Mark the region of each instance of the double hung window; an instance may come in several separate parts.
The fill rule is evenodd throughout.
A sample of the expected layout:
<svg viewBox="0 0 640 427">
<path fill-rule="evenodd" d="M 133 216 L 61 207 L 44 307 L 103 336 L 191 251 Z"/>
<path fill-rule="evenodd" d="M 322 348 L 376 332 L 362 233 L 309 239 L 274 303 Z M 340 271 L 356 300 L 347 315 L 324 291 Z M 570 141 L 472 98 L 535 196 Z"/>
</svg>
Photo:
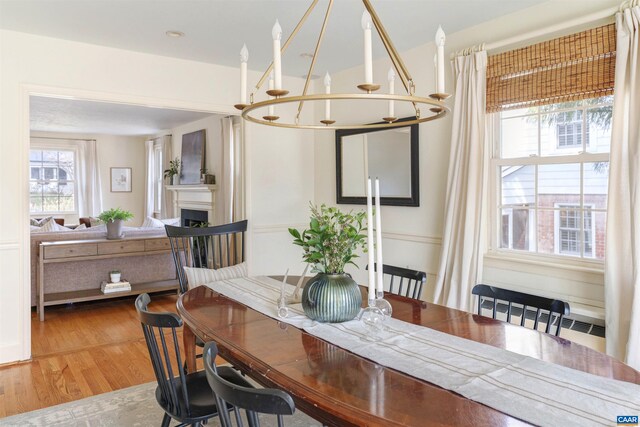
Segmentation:
<svg viewBox="0 0 640 427">
<path fill-rule="evenodd" d="M 498 249 L 599 259 L 604 259 L 605 220 L 608 185 L 609 155 L 612 106 L 612 96 L 505 111 L 494 115 L 497 138 L 497 145 L 492 162 L 495 171 L 496 195 L 496 245 Z"/>
<path fill-rule="evenodd" d="M 491 152 L 492 190 L 492 230 L 491 247 L 494 251 L 554 257 L 554 262 L 567 263 L 572 258 L 603 260 L 604 252 L 613 94 L 615 76 L 616 38 L 615 25 L 609 24 L 488 57 L 486 104 L 490 139 L 493 144 Z"/>
<path fill-rule="evenodd" d="M 77 203 L 76 154 L 75 150 L 33 149 L 30 152 L 30 178 L 29 182 L 30 192 L 30 213 L 35 214 L 57 214 L 77 212 Z"/>
</svg>

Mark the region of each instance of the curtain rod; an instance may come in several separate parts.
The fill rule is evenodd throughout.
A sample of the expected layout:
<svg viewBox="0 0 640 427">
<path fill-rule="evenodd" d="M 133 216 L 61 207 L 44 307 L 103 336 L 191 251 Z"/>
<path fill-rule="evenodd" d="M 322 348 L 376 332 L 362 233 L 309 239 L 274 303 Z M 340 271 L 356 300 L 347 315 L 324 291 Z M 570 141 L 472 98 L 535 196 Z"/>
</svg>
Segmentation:
<svg viewBox="0 0 640 427">
<path fill-rule="evenodd" d="M 30 136 L 30 138 L 35 139 L 44 139 L 61 140 L 65 140 L 84 141 L 96 141 L 96 139 L 90 138 L 70 138 L 52 137 L 34 136 Z"/>
<path fill-rule="evenodd" d="M 614 16 L 620 9 L 620 7 L 614 7 L 580 17 L 575 18 L 564 22 L 519 35 L 503 40 L 491 43 L 486 43 L 485 46 L 486 50 L 493 50 L 515 44 L 535 38 L 544 36 L 555 32 L 564 30 L 603 19 Z"/>
</svg>

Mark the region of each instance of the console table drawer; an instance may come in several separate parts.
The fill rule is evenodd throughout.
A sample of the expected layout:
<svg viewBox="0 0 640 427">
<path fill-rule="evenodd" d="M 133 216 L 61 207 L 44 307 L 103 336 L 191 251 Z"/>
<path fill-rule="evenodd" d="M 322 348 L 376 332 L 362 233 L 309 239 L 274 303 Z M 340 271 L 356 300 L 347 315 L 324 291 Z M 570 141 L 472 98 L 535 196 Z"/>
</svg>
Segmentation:
<svg viewBox="0 0 640 427">
<path fill-rule="evenodd" d="M 126 241 L 122 241 L 110 242 L 103 242 L 98 244 L 98 254 L 101 255 L 115 254 L 131 252 L 143 252 L 145 249 L 145 245 L 144 240 L 138 240 Z"/>
<path fill-rule="evenodd" d="M 168 238 L 164 239 L 158 238 L 160 239 L 149 239 L 145 240 L 145 250 L 148 251 L 163 250 L 167 250 L 171 249 L 171 246 Z"/>
<path fill-rule="evenodd" d="M 98 250 L 97 248 L 97 244 L 74 244 L 70 245 L 58 246 L 44 247 L 44 259 L 68 258 L 97 255 Z"/>
</svg>

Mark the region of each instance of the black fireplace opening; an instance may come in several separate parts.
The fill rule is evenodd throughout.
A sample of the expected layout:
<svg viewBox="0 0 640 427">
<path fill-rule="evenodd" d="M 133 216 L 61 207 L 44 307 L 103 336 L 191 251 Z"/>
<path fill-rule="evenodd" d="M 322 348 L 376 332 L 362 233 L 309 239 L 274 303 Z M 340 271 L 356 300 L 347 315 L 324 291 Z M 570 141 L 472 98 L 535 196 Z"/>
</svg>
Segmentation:
<svg viewBox="0 0 640 427">
<path fill-rule="evenodd" d="M 203 210 L 181 209 L 181 223 L 182 227 L 186 227 L 205 226 L 209 225 L 208 222 L 208 212 Z"/>
</svg>

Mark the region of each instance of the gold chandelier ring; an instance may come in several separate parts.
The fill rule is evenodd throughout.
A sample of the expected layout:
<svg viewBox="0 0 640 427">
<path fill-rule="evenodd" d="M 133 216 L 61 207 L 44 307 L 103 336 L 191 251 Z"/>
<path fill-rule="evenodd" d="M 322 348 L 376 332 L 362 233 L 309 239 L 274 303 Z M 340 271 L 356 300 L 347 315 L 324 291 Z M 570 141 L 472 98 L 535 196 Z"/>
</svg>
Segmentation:
<svg viewBox="0 0 640 427">
<path fill-rule="evenodd" d="M 279 97 L 249 104 L 242 111 L 242 117 L 250 122 L 284 128 L 311 129 L 332 129 L 391 128 L 421 123 L 441 118 L 450 112 L 450 107 L 440 100 L 412 95 L 380 94 L 376 93 L 337 93 L 335 94 L 315 94 L 295 96 Z M 428 115 L 420 114 L 420 116 L 410 120 L 380 123 L 362 124 L 337 124 L 329 126 L 321 124 L 280 123 L 276 121 L 271 121 L 249 115 L 252 111 L 271 106 L 289 103 L 313 101 L 340 100 L 373 100 L 408 102 L 415 105 L 422 104 L 431 107 L 428 111 L 434 114 Z"/>
</svg>

